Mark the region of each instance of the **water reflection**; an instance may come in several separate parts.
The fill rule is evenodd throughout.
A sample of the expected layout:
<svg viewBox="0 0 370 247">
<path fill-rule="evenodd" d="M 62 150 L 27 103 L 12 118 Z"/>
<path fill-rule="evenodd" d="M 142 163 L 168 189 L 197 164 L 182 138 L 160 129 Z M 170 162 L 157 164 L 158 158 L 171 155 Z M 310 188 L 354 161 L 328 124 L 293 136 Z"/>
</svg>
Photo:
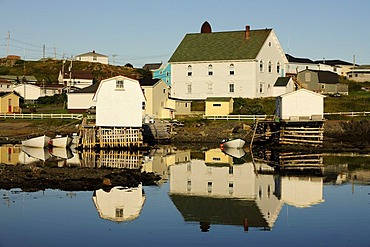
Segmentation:
<svg viewBox="0 0 370 247">
<path fill-rule="evenodd" d="M 108 191 L 101 189 L 94 191 L 93 198 L 92 198 L 95 206 L 101 218 L 117 222 L 131 221 L 139 217 L 141 211 L 145 201 L 145 195 L 143 192 L 143 190 L 141 183 L 139 186 L 134 188 L 130 188 L 118 186 L 114 187 Z"/>
<path fill-rule="evenodd" d="M 348 182 L 370 184 L 370 172 L 366 169 L 360 169 L 368 160 L 361 160 L 365 156 L 351 156 L 347 158 L 327 155 L 321 153 L 285 152 L 273 151 L 260 147 L 252 152 L 247 152 L 243 150 L 230 150 L 212 149 L 204 151 L 179 150 L 171 146 L 161 146 L 146 153 L 138 152 L 134 153 L 119 151 L 112 151 L 102 150 L 98 152 L 88 151 L 78 152 L 74 149 L 39 149 L 9 145 L 0 147 L 0 162 L 7 165 L 28 164 L 41 162 L 45 165 L 53 163 L 60 167 L 119 168 L 140 169 L 147 172 L 154 172 L 162 177 L 162 183 L 169 181 L 169 196 L 178 211 L 186 222 L 196 222 L 201 232 L 212 231 L 212 225 L 226 225 L 241 226 L 247 232 L 251 227 L 270 231 L 274 226 L 284 204 L 299 208 L 317 205 L 324 202 L 323 188 L 324 183 L 341 184 Z M 92 200 L 97 211 L 102 219 L 118 222 L 134 220 L 139 216 L 146 198 L 141 185 L 135 188 L 113 187 L 108 191 L 101 189 L 93 192 Z"/>
</svg>

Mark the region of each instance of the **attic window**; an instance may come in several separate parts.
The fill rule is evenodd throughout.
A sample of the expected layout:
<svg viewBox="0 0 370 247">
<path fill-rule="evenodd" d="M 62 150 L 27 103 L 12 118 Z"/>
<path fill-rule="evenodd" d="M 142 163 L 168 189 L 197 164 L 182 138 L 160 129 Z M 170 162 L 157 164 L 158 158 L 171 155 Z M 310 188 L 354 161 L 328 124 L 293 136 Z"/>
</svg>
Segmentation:
<svg viewBox="0 0 370 247">
<path fill-rule="evenodd" d="M 280 72 L 280 62 L 277 62 L 277 66 L 276 68 L 278 75 Z"/>
<path fill-rule="evenodd" d="M 229 75 L 234 75 L 235 74 L 234 69 L 234 64 L 230 64 L 229 69 Z"/>
<path fill-rule="evenodd" d="M 122 80 L 117 80 L 116 83 L 116 89 L 118 89 L 123 90 L 124 88 L 124 81 Z"/>
<path fill-rule="evenodd" d="M 188 70 L 187 74 L 188 76 L 192 76 L 192 66 L 190 65 L 188 66 Z"/>
<path fill-rule="evenodd" d="M 208 65 L 208 75 L 211 76 L 213 75 L 213 67 L 210 63 L 210 65 Z"/>
</svg>

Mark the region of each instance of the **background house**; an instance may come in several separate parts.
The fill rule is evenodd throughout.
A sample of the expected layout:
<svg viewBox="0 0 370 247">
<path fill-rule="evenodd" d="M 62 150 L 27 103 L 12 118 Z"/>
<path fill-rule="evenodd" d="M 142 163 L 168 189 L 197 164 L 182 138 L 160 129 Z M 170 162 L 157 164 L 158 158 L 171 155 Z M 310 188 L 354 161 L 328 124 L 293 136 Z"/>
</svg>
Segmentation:
<svg viewBox="0 0 370 247">
<path fill-rule="evenodd" d="M 153 71 L 159 69 L 162 65 L 162 63 L 149 63 L 145 64 L 142 68 L 145 70 Z"/>
<path fill-rule="evenodd" d="M 139 83 L 139 81 L 122 76 L 118 76 L 110 78 L 101 81 L 93 98 L 96 103 L 96 126 L 103 127 L 142 127 L 142 117 L 143 107 L 145 104 L 145 98 Z"/>
<path fill-rule="evenodd" d="M 292 120 L 296 121 L 301 120 L 322 120 L 324 115 L 324 96 L 309 90 L 304 89 L 300 89 L 300 90 L 281 95 L 276 98 L 276 107 L 275 109 L 277 117 L 283 120 Z"/>
<path fill-rule="evenodd" d="M 208 97 L 205 101 L 205 115 L 208 116 L 213 116 L 228 115 L 233 112 L 233 99 L 230 97 L 220 98 L 222 97 Z"/>
<path fill-rule="evenodd" d="M 171 67 L 171 96 L 175 98 L 204 100 L 208 97 L 238 97 L 247 98 L 268 97 L 273 95 L 273 86 L 277 78 L 285 74 L 284 70 L 285 66 L 288 62 L 276 35 L 272 29 L 250 30 L 249 25 L 242 31 L 218 32 L 212 32 L 210 25 L 206 22 L 202 25 L 201 33 L 186 34 L 186 35 L 169 60 Z"/>
<path fill-rule="evenodd" d="M 346 74 L 347 79 L 352 80 L 358 82 L 370 82 L 370 65 L 360 65 L 362 66 L 357 66 L 351 67 L 351 68 Z"/>
<path fill-rule="evenodd" d="M 67 87 L 73 89 L 73 88 L 77 88 L 81 89 L 92 85 L 94 80 L 94 79 L 93 75 L 91 71 L 77 71 L 71 70 L 73 71 L 66 71 L 64 72 L 60 71 L 58 78 L 59 83 L 63 84 Z M 73 90 L 68 90 L 71 91 Z"/>
<path fill-rule="evenodd" d="M 99 83 L 95 83 L 95 84 L 85 88 L 73 91 L 74 92 L 67 93 L 68 108 L 68 112 L 71 113 L 82 113 L 84 112 L 92 106 L 96 106 L 96 103 L 97 102 L 93 101 L 93 97 L 99 85 Z"/>
<path fill-rule="evenodd" d="M 104 64 L 108 64 L 108 56 L 94 52 L 96 51 L 94 50 L 91 52 L 89 52 L 82 54 L 76 56 L 75 59 L 79 61 L 94 62 L 96 62 Z"/>
<path fill-rule="evenodd" d="M 304 88 L 316 92 L 324 94 L 334 94 L 339 93 L 344 94 L 348 94 L 348 85 L 339 84 L 339 77 L 335 72 L 316 70 L 311 70 L 308 69 L 298 72 L 297 78 L 300 85 Z"/>
<path fill-rule="evenodd" d="M 148 115 L 154 118 L 173 118 L 175 110 L 175 104 L 169 98 L 169 88 L 166 83 L 162 80 L 158 79 L 140 79 L 139 82 L 140 84 L 146 99 L 146 104 L 144 112 L 145 115 Z"/>
<path fill-rule="evenodd" d="M 1 78 L 0 79 L 0 92 L 11 92 L 13 91 L 13 87 L 14 83 L 13 83 L 7 79 Z"/>
<path fill-rule="evenodd" d="M 171 86 L 171 65 L 169 64 L 166 65 L 152 71 L 153 75 L 152 77 L 155 79 L 160 79 L 164 81 L 168 86 Z"/>
<path fill-rule="evenodd" d="M 49 96 L 53 96 L 57 94 L 61 94 L 63 91 L 64 85 L 58 84 L 19 84 L 13 88 L 14 91 L 18 93 L 21 97 L 23 97 L 25 102 L 33 103 L 40 97 Z"/>
<path fill-rule="evenodd" d="M 17 93 L 11 92 L 0 92 L 0 113 L 21 113 L 21 110 L 19 101 L 20 97 Z"/>
</svg>

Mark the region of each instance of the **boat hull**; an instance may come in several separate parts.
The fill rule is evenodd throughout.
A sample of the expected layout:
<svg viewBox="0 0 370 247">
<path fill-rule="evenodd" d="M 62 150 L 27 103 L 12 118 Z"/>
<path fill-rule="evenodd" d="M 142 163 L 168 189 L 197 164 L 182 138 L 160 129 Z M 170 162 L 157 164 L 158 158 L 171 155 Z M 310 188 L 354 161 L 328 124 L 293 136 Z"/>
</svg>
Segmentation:
<svg viewBox="0 0 370 247">
<path fill-rule="evenodd" d="M 42 148 L 47 147 L 51 139 L 50 137 L 43 135 L 45 136 L 41 136 L 33 138 L 23 141 L 22 140 L 22 145 L 24 146 L 31 147 L 35 147 Z"/>
<path fill-rule="evenodd" d="M 221 147 L 224 148 L 243 148 L 246 142 L 245 141 L 245 140 L 238 138 L 239 139 L 234 139 L 225 141 L 221 143 Z"/>
<path fill-rule="evenodd" d="M 54 147 L 60 147 L 65 148 L 70 146 L 72 141 L 72 138 L 68 137 L 70 136 L 66 136 L 64 137 L 60 137 L 51 139 L 51 145 Z"/>
</svg>

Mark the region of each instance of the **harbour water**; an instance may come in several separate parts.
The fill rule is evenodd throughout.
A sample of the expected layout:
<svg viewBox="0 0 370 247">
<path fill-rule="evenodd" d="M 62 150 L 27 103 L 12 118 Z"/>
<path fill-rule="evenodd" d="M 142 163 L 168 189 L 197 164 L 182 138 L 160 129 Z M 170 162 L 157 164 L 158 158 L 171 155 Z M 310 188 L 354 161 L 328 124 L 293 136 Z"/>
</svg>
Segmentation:
<svg viewBox="0 0 370 247">
<path fill-rule="evenodd" d="M 370 216 L 370 157 L 365 155 L 345 154 L 340 155 L 316 154 L 316 160 L 309 159 L 304 162 L 304 166 L 289 167 L 273 166 L 270 159 L 252 157 L 248 154 L 227 154 L 219 149 L 212 149 L 204 151 L 181 150 L 166 146 L 138 157 L 124 156 L 113 153 L 108 154 L 70 155 L 64 159 L 55 159 L 59 166 L 91 166 L 96 168 L 103 166 L 125 167 L 125 162 L 129 162 L 131 167 L 138 168 L 134 164 L 138 160 L 143 170 L 155 172 L 163 177 L 157 186 L 140 186 L 133 188 L 115 187 L 108 191 L 72 191 L 50 190 L 31 192 L 26 192 L 16 188 L 9 190 L 0 190 L 1 199 L 0 210 L 0 246 L 170 246 L 223 246 L 227 245 L 238 246 L 369 246 L 370 238 L 368 231 Z M 3 154 L 1 162 L 12 166 L 11 157 L 22 157 L 21 150 L 17 156 L 14 152 L 6 157 Z M 297 165 L 303 159 L 300 153 L 299 159 L 292 163 Z M 32 162 L 46 162 L 40 159 Z"/>
</svg>

